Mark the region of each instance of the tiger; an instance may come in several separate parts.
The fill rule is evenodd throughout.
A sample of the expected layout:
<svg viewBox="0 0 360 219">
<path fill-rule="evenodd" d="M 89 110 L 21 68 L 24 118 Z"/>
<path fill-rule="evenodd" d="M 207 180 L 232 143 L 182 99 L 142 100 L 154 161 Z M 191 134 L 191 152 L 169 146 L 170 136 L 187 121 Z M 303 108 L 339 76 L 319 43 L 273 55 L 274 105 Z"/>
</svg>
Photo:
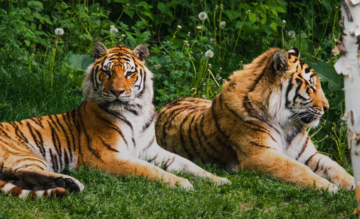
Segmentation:
<svg viewBox="0 0 360 219">
<path fill-rule="evenodd" d="M 319 123 L 320 118 L 329 108 L 329 104 L 322 90 L 319 77 L 315 71 L 300 59 L 300 51 L 296 48 L 292 48 L 288 51 L 277 48 L 270 48 L 240 70 L 233 72 L 228 81 L 224 82 L 223 89 L 212 101 L 194 97 L 185 97 L 177 99 L 167 104 L 160 110 L 156 124 L 156 135 L 159 145 L 166 149 L 191 160 L 198 159 L 205 163 L 214 163 L 237 171 L 241 170 L 256 171 L 271 175 L 279 180 L 294 184 L 298 187 L 312 187 L 314 183 L 316 188 L 333 193 L 337 192 L 339 187 L 351 190 L 355 188 L 353 176 L 349 174 L 338 164 L 327 156 L 318 152 L 307 132 L 307 127 L 316 127 Z"/>
<path fill-rule="evenodd" d="M 65 170 L 76 170 L 79 166 L 92 167 L 118 176 L 136 175 L 144 177 L 148 180 L 161 182 L 169 187 L 179 187 L 188 190 L 194 188 L 188 179 L 177 176 L 169 171 L 182 171 L 196 176 L 208 178 L 218 185 L 231 183 L 228 179 L 216 176 L 206 171 L 187 159 L 163 149 L 157 143 L 155 135 L 155 128 L 156 111 L 152 103 L 153 95 L 153 74 L 144 64 L 149 55 L 149 51 L 146 45 L 139 45 L 132 51 L 127 46 L 121 45 L 108 49 L 101 43 L 96 42 L 91 50 L 96 61 L 88 67 L 82 87 L 85 100 L 77 108 L 62 114 L 39 117 L 17 121 L 0 123 L 0 189 L 3 193 L 8 194 L 21 198 L 63 196 L 67 195 L 67 191 L 74 192 L 80 192 L 84 190 L 84 185 L 72 176 L 61 174 Z"/>
</svg>

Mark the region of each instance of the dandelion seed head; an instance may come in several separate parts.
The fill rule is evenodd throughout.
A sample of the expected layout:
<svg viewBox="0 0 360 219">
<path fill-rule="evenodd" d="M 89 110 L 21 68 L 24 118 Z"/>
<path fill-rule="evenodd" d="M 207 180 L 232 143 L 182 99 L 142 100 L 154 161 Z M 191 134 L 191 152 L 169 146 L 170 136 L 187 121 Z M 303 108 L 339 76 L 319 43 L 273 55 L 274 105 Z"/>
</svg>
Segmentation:
<svg viewBox="0 0 360 219">
<path fill-rule="evenodd" d="M 112 35 L 116 35 L 114 34 L 118 32 L 118 29 L 114 27 L 113 26 L 110 30 L 110 34 Z"/>
<path fill-rule="evenodd" d="M 55 31 L 54 31 L 57 36 L 62 36 L 64 33 L 64 29 L 62 28 L 56 28 Z"/>
<path fill-rule="evenodd" d="M 303 33 L 301 34 L 301 38 L 307 38 L 307 35 Z"/>
<path fill-rule="evenodd" d="M 198 16 L 198 18 L 202 21 L 206 20 L 208 16 L 206 12 L 200 12 Z"/>
<path fill-rule="evenodd" d="M 156 64 L 155 66 L 154 64 L 154 68 L 157 70 L 158 70 L 162 67 L 161 66 L 160 64 Z"/>
<path fill-rule="evenodd" d="M 220 29 L 224 29 L 226 25 L 226 23 L 227 22 L 223 21 L 219 23 L 219 27 Z"/>
<path fill-rule="evenodd" d="M 212 58 L 214 56 L 214 52 L 213 51 L 209 49 L 209 50 L 205 52 L 205 56 L 209 58 Z"/>
<path fill-rule="evenodd" d="M 296 32 L 292 30 L 288 32 L 288 34 L 291 38 L 295 38 L 296 33 L 294 33 Z"/>
</svg>

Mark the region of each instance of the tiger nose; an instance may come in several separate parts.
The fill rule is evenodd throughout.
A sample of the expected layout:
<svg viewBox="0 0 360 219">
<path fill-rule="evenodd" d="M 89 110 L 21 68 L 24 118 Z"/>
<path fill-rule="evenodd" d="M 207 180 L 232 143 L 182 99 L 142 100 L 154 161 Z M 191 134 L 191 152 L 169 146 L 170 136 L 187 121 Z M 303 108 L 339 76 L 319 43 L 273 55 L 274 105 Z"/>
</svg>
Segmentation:
<svg viewBox="0 0 360 219">
<path fill-rule="evenodd" d="M 116 96 L 117 97 L 121 95 L 121 94 L 125 92 L 125 89 L 123 88 L 119 88 L 121 89 L 110 89 L 110 92 Z"/>
</svg>

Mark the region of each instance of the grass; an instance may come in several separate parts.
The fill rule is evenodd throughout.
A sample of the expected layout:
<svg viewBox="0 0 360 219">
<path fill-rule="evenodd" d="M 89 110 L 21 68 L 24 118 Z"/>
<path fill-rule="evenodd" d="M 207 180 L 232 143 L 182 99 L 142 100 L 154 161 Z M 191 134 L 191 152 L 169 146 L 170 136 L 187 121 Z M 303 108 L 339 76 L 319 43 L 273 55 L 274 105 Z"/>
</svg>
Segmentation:
<svg viewBox="0 0 360 219">
<path fill-rule="evenodd" d="M 50 199 L 22 200 L 0 194 L 0 218 L 141 218 L 354 218 L 352 214 L 355 204 L 353 191 L 340 190 L 337 194 L 333 195 L 309 188 L 305 189 L 299 189 L 292 185 L 278 181 L 270 176 L 249 172 L 229 172 L 216 166 L 199 164 L 207 170 L 216 174 L 230 179 L 233 185 L 216 186 L 206 179 L 194 178 L 185 174 L 177 174 L 189 179 L 194 184 L 194 191 L 186 191 L 178 188 L 170 190 L 159 183 L 149 182 L 143 178 L 133 176 L 122 178 L 97 171 L 91 168 L 81 168 L 75 172 L 70 172 L 69 175 L 76 177 L 85 185 L 85 190 L 81 193 L 75 193 L 61 199 Z M 78 106 L 82 100 L 81 92 L 69 84 L 65 78 L 58 76 L 54 78 L 53 90 L 47 84 L 32 74 L 8 75 L 0 74 L 0 84 L 2 92 L 0 99 L 0 121 L 18 120 L 31 117 L 49 114 L 60 113 Z"/>
</svg>

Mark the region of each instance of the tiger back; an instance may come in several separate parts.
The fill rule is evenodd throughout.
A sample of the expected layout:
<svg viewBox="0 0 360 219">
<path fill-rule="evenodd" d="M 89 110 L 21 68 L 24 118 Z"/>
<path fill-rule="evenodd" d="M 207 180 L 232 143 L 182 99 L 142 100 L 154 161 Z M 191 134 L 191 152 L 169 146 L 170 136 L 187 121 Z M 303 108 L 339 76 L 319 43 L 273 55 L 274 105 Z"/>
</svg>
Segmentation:
<svg viewBox="0 0 360 219">
<path fill-rule="evenodd" d="M 162 149 L 157 143 L 154 129 L 156 114 L 152 103 L 153 95 L 153 76 L 151 72 L 145 65 L 145 61 L 149 54 L 148 48 L 144 45 L 137 46 L 133 51 L 125 46 L 119 45 L 109 49 L 100 43 L 95 43 L 92 51 L 96 61 L 87 69 L 87 73 L 83 83 L 84 101 L 78 108 L 61 114 L 27 119 L 19 121 L 0 123 L 0 190 L 6 194 L 10 194 L 22 198 L 52 196 L 65 196 L 68 190 L 78 192 L 84 190 L 84 185 L 73 177 L 60 173 L 67 168 L 73 170 L 81 165 L 90 166 L 114 174 L 122 176 L 133 174 L 145 177 L 149 180 L 159 181 L 170 187 L 179 186 L 186 189 L 193 189 L 192 185 L 187 179 L 179 177 L 169 172 L 174 170 L 188 172 L 195 176 L 207 177 L 218 184 L 231 183 L 225 178 L 217 177 L 207 172 L 188 160 Z"/>
<path fill-rule="evenodd" d="M 349 189 L 354 189 L 354 178 L 335 162 L 317 151 L 305 128 L 319 125 L 320 118 L 329 106 L 322 90 L 319 78 L 315 71 L 300 59 L 300 52 L 296 47 L 287 52 L 273 47 L 255 59 L 251 64 L 245 65 L 243 70 L 235 71 L 224 85 L 221 93 L 212 101 L 191 97 L 181 98 L 173 101 L 163 107 L 160 112 L 156 124 L 156 135 L 159 144 L 166 149 L 179 154 L 189 159 L 199 158 L 205 163 L 215 163 L 236 169 L 253 170 L 271 174 L 281 180 L 293 183 L 300 187 L 312 186 L 315 181 L 317 187 L 335 192 L 339 186 Z"/>
</svg>

